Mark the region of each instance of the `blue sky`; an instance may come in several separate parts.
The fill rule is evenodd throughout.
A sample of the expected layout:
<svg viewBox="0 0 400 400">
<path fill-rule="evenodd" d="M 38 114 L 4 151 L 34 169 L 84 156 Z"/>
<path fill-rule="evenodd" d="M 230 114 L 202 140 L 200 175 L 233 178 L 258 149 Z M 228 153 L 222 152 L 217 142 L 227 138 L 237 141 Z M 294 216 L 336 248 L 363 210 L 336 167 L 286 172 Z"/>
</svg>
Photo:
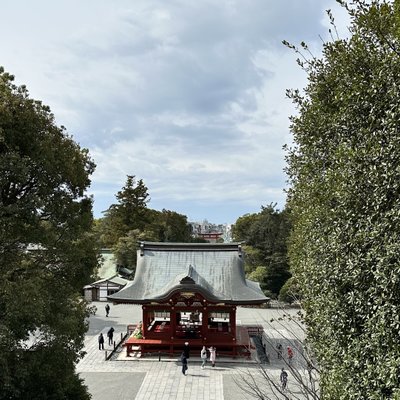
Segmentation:
<svg viewBox="0 0 400 400">
<path fill-rule="evenodd" d="M 321 52 L 322 40 L 329 40 L 328 21 L 325 10 L 332 9 L 341 35 L 346 36 L 347 17 L 334 0 L 121 0 L 112 2 L 103 0 L 35 0 L 15 0 L 2 5 L 0 20 L 0 65 L 16 76 L 17 84 L 26 84 L 32 96 L 50 106 L 59 125 L 63 125 L 80 145 L 88 149 L 97 166 L 89 193 L 94 196 L 94 213 L 97 218 L 115 201 L 115 194 L 124 184 L 128 174 L 144 180 L 151 198 L 149 208 L 172 210 L 188 216 L 191 221 L 207 220 L 216 223 L 234 223 L 241 215 L 260 211 L 261 206 L 276 202 L 281 210 L 284 206 L 286 181 L 283 145 L 291 142 L 289 115 L 296 113 L 293 105 L 285 96 L 286 89 L 305 87 L 306 75 L 296 64 L 296 55 L 281 44 L 284 39 L 296 45 L 305 40 L 316 56 Z"/>
</svg>

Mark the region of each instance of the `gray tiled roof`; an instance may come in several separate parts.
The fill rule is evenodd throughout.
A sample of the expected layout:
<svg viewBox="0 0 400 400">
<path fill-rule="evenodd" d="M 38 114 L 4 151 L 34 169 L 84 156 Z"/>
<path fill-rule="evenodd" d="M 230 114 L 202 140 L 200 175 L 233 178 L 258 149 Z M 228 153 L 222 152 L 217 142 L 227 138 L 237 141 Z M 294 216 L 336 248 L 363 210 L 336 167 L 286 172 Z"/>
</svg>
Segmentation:
<svg viewBox="0 0 400 400">
<path fill-rule="evenodd" d="M 90 284 L 85 286 L 84 289 L 94 287 L 106 286 L 106 284 L 114 284 L 120 286 L 124 286 L 130 281 L 118 275 L 114 275 L 114 276 L 107 278 L 101 279 Z"/>
<path fill-rule="evenodd" d="M 245 279 L 241 249 L 240 244 L 203 244 L 161 243 L 142 242 L 139 251 L 135 279 L 119 292 L 109 297 L 111 301 L 142 303 L 158 300 L 165 300 L 174 290 L 197 290 L 207 297 L 212 301 L 222 301 L 237 304 L 263 303 L 269 300 L 261 290 L 259 284 Z"/>
</svg>

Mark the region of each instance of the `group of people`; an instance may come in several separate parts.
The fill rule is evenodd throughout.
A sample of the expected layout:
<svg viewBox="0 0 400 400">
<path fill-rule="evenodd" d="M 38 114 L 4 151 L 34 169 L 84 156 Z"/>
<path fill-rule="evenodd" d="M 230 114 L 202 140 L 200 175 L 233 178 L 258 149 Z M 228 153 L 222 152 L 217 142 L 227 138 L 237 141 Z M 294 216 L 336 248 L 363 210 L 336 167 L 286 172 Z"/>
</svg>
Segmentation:
<svg viewBox="0 0 400 400">
<path fill-rule="evenodd" d="M 209 353 L 209 359 L 211 363 L 212 367 L 215 367 L 216 359 L 216 347 L 212 346 L 207 349 L 206 346 L 203 346 L 200 352 L 201 362 L 202 360 L 201 368 L 204 369 L 206 365 L 208 357 L 208 351 Z M 189 343 L 185 342 L 184 348 L 182 352 L 180 360 L 182 364 L 182 374 L 185 375 L 188 369 L 188 360 L 190 357 L 190 350 Z M 284 368 L 281 369 L 280 378 L 282 392 L 283 391 L 287 390 L 288 374 Z M 289 367 L 292 363 L 292 361 L 294 354 L 293 349 L 289 346 L 287 346 L 287 356 Z M 281 343 L 278 343 L 276 347 L 277 355 L 277 359 L 283 359 L 283 347 Z M 113 344 L 113 340 L 114 328 L 112 327 L 107 331 L 108 342 L 109 346 Z M 103 333 L 100 333 L 98 340 L 99 346 L 99 350 L 104 350 L 104 338 Z M 107 304 L 105 307 L 106 317 L 108 317 L 110 310 L 110 306 Z"/>
<path fill-rule="evenodd" d="M 200 356 L 202 361 L 201 368 L 204 369 L 208 358 L 208 351 L 209 353 L 209 359 L 211 363 L 212 367 L 215 367 L 216 359 L 216 347 L 212 346 L 207 349 L 206 346 L 203 346 L 200 352 Z M 185 342 L 184 348 L 181 355 L 180 359 L 182 364 L 182 374 L 186 376 L 186 372 L 188 369 L 188 360 L 190 357 L 190 350 L 189 343 Z M 287 390 L 288 374 L 283 367 L 280 374 L 281 389 L 283 391 Z M 113 340 L 114 328 L 111 326 L 107 333 L 108 340 L 108 344 L 111 345 L 113 344 Z M 294 354 L 292 349 L 289 345 L 287 348 L 288 364 L 291 365 L 293 356 Z M 104 338 L 103 333 L 100 333 L 98 340 L 99 346 L 99 350 L 104 350 Z M 283 359 L 283 350 L 282 345 L 278 342 L 277 349 L 277 353 L 278 359 Z"/>
<path fill-rule="evenodd" d="M 293 349 L 289 346 L 287 346 L 287 356 L 289 365 L 291 365 L 294 354 Z M 277 351 L 277 357 L 278 359 L 282 359 L 283 357 L 283 348 L 281 343 L 278 343 L 276 347 Z"/>
<path fill-rule="evenodd" d="M 284 368 L 281 369 L 280 377 L 281 387 L 282 391 L 283 391 L 287 390 L 288 376 L 288 374 Z M 294 354 L 294 353 L 293 349 L 289 346 L 287 346 L 287 362 L 290 367 L 291 367 Z M 283 347 L 281 343 L 278 343 L 276 347 L 277 354 L 277 358 L 279 359 L 283 359 Z"/>
<path fill-rule="evenodd" d="M 203 369 L 205 368 L 208 356 L 207 355 L 207 349 L 208 351 L 211 357 L 209 357 L 212 367 L 215 367 L 216 359 L 216 347 L 212 346 L 208 349 L 204 345 L 201 350 L 200 355 L 202 362 L 201 368 Z M 189 343 L 185 342 L 184 348 L 181 355 L 182 371 L 183 375 L 186 375 L 186 371 L 188 370 L 188 359 L 190 356 L 190 352 Z"/>
<path fill-rule="evenodd" d="M 111 346 L 113 344 L 113 340 L 114 328 L 112 327 L 111 326 L 107 333 L 108 340 L 108 344 Z M 100 333 L 99 338 L 98 336 L 99 350 L 104 350 L 104 337 L 103 333 Z"/>
<path fill-rule="evenodd" d="M 211 363 L 212 367 L 215 367 L 216 359 L 216 347 L 212 346 L 207 349 L 206 346 L 203 346 L 200 353 L 201 361 L 202 361 L 201 368 L 204 369 L 208 358 L 207 350 L 209 353 L 209 359 Z M 190 357 L 190 350 L 189 343 L 185 342 L 184 348 L 181 355 L 182 371 L 183 375 L 186 375 L 186 371 L 188 370 L 188 360 Z M 281 387 L 283 391 L 287 389 L 288 374 L 283 367 L 280 376 Z M 287 346 L 287 352 L 288 364 L 291 365 L 294 354 L 293 349 L 289 346 Z M 109 346 L 113 344 L 113 340 L 114 328 L 112 327 L 107 331 L 108 342 Z M 278 360 L 283 358 L 283 347 L 281 343 L 278 343 L 276 347 L 277 355 Z M 101 332 L 98 338 L 99 350 L 104 350 L 104 337 Z M 110 307 L 107 303 L 105 309 L 106 313 L 106 317 L 109 317 Z"/>
<path fill-rule="evenodd" d="M 113 340 L 114 328 L 112 327 L 111 326 L 107 333 L 108 340 L 108 344 L 111 345 L 113 344 Z M 98 337 L 99 350 L 104 350 L 104 343 L 105 341 L 103 333 L 100 333 Z M 110 306 L 111 305 L 107 304 L 105 306 L 106 317 L 110 316 L 109 315 L 110 310 Z"/>
</svg>

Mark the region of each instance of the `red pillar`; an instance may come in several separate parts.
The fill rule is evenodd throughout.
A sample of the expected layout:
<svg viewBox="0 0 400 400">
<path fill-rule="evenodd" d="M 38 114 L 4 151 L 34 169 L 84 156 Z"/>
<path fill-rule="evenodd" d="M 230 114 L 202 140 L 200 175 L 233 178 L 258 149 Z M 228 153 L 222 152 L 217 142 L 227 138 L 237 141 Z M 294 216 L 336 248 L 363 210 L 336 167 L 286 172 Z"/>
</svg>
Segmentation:
<svg viewBox="0 0 400 400">
<path fill-rule="evenodd" d="M 230 322 L 232 338 L 233 350 L 233 357 L 235 358 L 237 354 L 236 337 L 236 308 L 237 307 L 233 306 L 230 311 Z"/>
<path fill-rule="evenodd" d="M 234 339 L 236 340 L 236 307 L 232 307 L 230 311 L 230 322 L 231 332 Z"/>
<path fill-rule="evenodd" d="M 170 312 L 170 326 L 171 340 L 175 338 L 176 334 L 176 311 L 174 307 L 171 307 Z"/>
<path fill-rule="evenodd" d="M 205 306 L 203 307 L 202 318 L 202 338 L 204 345 L 207 341 L 208 331 L 208 310 L 207 306 Z"/>
<path fill-rule="evenodd" d="M 144 339 L 145 339 L 147 335 L 148 317 L 148 311 L 146 306 L 142 306 L 143 313 L 142 314 L 142 335 Z"/>
</svg>

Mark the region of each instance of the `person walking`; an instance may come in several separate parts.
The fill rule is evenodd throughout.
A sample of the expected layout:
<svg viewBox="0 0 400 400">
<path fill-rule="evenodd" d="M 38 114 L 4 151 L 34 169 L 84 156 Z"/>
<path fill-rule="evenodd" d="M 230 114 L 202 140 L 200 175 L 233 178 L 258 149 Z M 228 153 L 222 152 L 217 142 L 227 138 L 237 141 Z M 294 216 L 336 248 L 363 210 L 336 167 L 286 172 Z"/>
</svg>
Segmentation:
<svg viewBox="0 0 400 400">
<path fill-rule="evenodd" d="M 108 330 L 107 334 L 108 340 L 108 344 L 111 345 L 113 344 L 113 338 L 114 328 L 112 327 Z"/>
<path fill-rule="evenodd" d="M 105 309 L 106 313 L 106 317 L 108 317 L 109 316 L 110 308 L 109 304 L 106 304 Z"/>
<path fill-rule="evenodd" d="M 288 375 L 286 371 L 282 368 L 280 376 L 281 387 L 282 391 L 285 391 L 287 387 Z"/>
<path fill-rule="evenodd" d="M 181 355 L 182 371 L 183 375 L 186 375 L 186 371 L 188 370 L 188 365 L 187 358 L 184 352 L 183 351 Z"/>
<path fill-rule="evenodd" d="M 215 368 L 216 356 L 216 347 L 212 346 L 208 349 L 210 353 L 210 360 L 213 368 L 214 366 Z"/>
<path fill-rule="evenodd" d="M 98 338 L 99 348 L 99 350 L 104 350 L 104 337 L 102 333 L 101 332 Z"/>
<path fill-rule="evenodd" d="M 289 365 L 292 365 L 292 361 L 294 354 L 294 353 L 291 347 L 289 346 L 287 346 L 287 351 L 288 361 Z"/>
<path fill-rule="evenodd" d="M 201 368 L 204 369 L 206 364 L 207 358 L 207 350 L 205 346 L 203 346 L 203 347 L 200 354 L 202 362 Z"/>
<path fill-rule="evenodd" d="M 190 349 L 189 344 L 190 343 L 186 342 L 184 344 L 183 354 L 184 352 L 186 359 L 189 359 L 190 357 Z"/>
<path fill-rule="evenodd" d="M 282 355 L 283 351 L 282 344 L 280 343 L 278 343 L 276 347 L 277 349 L 277 357 L 278 359 L 282 359 Z"/>
</svg>

